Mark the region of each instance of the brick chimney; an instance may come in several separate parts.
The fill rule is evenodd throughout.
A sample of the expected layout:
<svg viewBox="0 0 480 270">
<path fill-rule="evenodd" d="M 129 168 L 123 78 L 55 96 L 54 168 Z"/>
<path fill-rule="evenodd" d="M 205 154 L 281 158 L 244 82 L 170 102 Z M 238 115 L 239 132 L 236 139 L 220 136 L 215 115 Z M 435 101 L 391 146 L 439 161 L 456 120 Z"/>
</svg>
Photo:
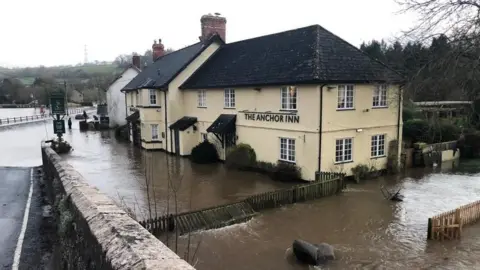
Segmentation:
<svg viewBox="0 0 480 270">
<path fill-rule="evenodd" d="M 210 14 L 202 16 L 200 22 L 201 20 L 201 35 L 200 40 L 202 41 L 206 40 L 216 33 L 222 38 L 225 43 L 226 41 L 226 18 L 220 16 L 220 13 L 215 13 L 214 15 Z"/>
<path fill-rule="evenodd" d="M 152 51 L 153 61 L 157 60 L 157 59 L 165 54 L 164 47 L 160 38 L 158 41 L 158 44 L 156 40 L 154 40 L 154 44 L 152 46 Z"/>
<path fill-rule="evenodd" d="M 140 56 L 138 55 L 133 55 L 132 58 L 132 65 L 138 68 L 139 69 L 141 69 L 140 62 Z"/>
</svg>

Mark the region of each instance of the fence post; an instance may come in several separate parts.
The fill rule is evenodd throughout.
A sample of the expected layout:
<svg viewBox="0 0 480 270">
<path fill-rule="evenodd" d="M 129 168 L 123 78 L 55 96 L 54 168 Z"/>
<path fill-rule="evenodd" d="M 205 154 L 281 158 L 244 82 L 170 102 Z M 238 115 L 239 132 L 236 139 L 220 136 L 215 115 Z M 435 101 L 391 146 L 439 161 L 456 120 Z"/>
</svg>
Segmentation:
<svg viewBox="0 0 480 270">
<path fill-rule="evenodd" d="M 461 207 L 455 210 L 455 221 L 458 225 L 458 238 L 460 238 L 462 233 L 463 221 L 462 222 L 461 211 Z"/>
<path fill-rule="evenodd" d="M 427 240 L 431 240 L 432 238 L 432 232 L 433 228 L 432 227 L 432 218 L 429 218 L 428 221 L 427 236 Z"/>
</svg>

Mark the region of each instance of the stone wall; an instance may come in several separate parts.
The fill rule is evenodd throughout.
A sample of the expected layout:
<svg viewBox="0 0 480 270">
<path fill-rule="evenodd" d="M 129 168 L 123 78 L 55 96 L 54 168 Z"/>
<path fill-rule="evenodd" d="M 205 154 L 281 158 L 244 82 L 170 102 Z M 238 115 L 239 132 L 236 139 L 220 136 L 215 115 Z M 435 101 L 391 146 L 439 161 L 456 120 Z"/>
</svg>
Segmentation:
<svg viewBox="0 0 480 270">
<path fill-rule="evenodd" d="M 194 270 L 194 268 L 183 260 L 160 241 L 152 235 L 137 222 L 129 217 L 127 213 L 121 209 L 107 196 L 88 184 L 83 177 L 49 147 L 42 142 L 41 148 L 45 181 L 47 187 L 49 199 L 53 205 L 57 225 L 59 250 L 54 263 L 58 269 L 184 269 Z"/>
</svg>

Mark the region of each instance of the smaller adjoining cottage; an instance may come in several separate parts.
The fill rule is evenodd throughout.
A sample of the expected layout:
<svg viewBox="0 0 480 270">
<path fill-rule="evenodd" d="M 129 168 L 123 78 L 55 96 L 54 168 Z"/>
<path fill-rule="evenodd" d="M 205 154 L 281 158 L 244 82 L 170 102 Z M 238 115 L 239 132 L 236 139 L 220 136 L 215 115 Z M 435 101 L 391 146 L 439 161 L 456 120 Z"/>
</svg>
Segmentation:
<svg viewBox="0 0 480 270">
<path fill-rule="evenodd" d="M 128 83 L 140 73 L 141 69 L 140 56 L 133 55 L 132 59 L 132 63 L 128 67 L 124 69 L 122 73 L 117 76 L 112 82 L 108 88 L 106 94 L 108 115 L 110 119 L 110 128 L 127 124 L 126 118 L 130 115 L 128 110 L 126 108 L 126 104 L 125 95 L 121 91 Z"/>
<path fill-rule="evenodd" d="M 294 164 L 300 168 L 303 180 L 315 180 L 321 171 L 337 171 L 351 175 L 353 167 L 362 164 L 379 170 L 386 168 L 389 151 L 398 152 L 401 144 L 402 116 L 401 111 L 403 77 L 319 25 L 314 25 L 226 44 L 226 18 L 209 14 L 201 17 L 202 35 L 199 42 L 170 54 L 158 57 L 154 64 L 144 70 L 124 88 L 127 96 L 127 105 L 136 115 L 131 120 L 141 132 L 141 147 L 147 149 L 157 149 L 183 156 L 190 155 L 192 148 L 205 139 L 215 144 L 221 159 L 225 159 L 229 149 L 239 143 L 250 144 L 255 151 L 258 160 L 275 163 L 280 162 Z M 399 163 L 400 156 L 396 154 L 394 162 Z"/>
</svg>

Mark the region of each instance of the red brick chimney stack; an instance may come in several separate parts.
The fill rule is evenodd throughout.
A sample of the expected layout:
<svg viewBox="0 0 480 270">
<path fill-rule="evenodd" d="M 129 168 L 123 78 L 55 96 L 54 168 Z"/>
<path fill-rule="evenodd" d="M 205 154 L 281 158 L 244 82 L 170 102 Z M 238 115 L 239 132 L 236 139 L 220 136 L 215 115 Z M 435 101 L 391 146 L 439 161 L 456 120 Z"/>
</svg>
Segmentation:
<svg viewBox="0 0 480 270">
<path fill-rule="evenodd" d="M 139 69 L 141 69 L 140 64 L 140 56 L 138 55 L 133 55 L 132 58 L 132 65 L 138 68 Z"/>
<path fill-rule="evenodd" d="M 201 35 L 200 40 L 202 41 L 206 40 L 216 33 L 222 38 L 225 43 L 226 41 L 226 18 L 220 16 L 220 13 L 215 13 L 214 15 L 210 14 L 202 16 L 200 22 L 201 20 Z"/>
<path fill-rule="evenodd" d="M 154 44 L 152 46 L 152 51 L 153 61 L 157 60 L 157 59 L 165 54 L 164 47 L 160 38 L 158 41 L 158 44 L 156 40 L 154 40 Z"/>
</svg>

